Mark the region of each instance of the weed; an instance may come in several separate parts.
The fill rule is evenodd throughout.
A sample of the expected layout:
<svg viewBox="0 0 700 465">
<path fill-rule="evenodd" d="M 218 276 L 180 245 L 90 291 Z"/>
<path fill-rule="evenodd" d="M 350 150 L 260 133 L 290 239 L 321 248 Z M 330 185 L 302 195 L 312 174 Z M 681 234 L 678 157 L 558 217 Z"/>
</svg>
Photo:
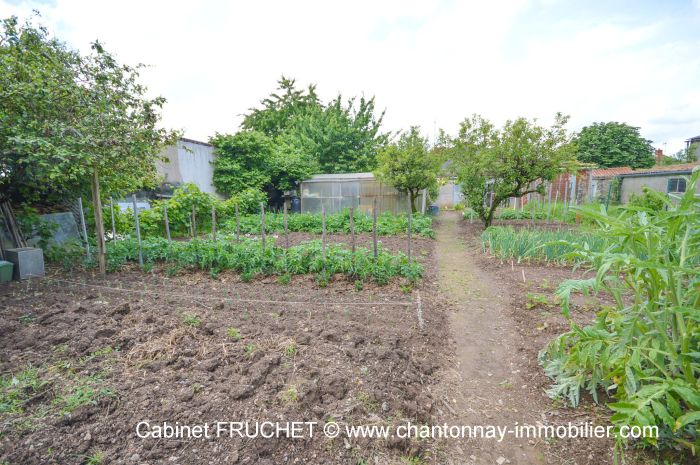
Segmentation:
<svg viewBox="0 0 700 465">
<path fill-rule="evenodd" d="M 298 399 L 298 392 L 296 388 L 295 387 L 291 387 L 284 391 L 283 395 L 283 399 L 288 403 L 296 403 Z"/>
<path fill-rule="evenodd" d="M 197 327 L 201 326 L 202 322 L 202 321 L 198 315 L 187 313 L 183 315 L 183 323 L 188 326 L 193 327 Z"/>
<path fill-rule="evenodd" d="M 413 288 L 412 284 L 403 284 L 400 286 L 403 293 L 405 294 L 409 294 L 412 292 Z"/>
<path fill-rule="evenodd" d="M 30 365 L 18 374 L 0 377 L 0 413 L 22 413 L 25 401 L 39 392 L 48 383 L 39 376 L 39 371 Z"/>
<path fill-rule="evenodd" d="M 233 327 L 229 327 L 226 331 L 228 337 L 234 341 L 239 341 L 242 337 L 240 332 L 237 328 Z"/>
<path fill-rule="evenodd" d="M 292 358 L 296 355 L 298 351 L 297 347 L 295 343 L 289 343 L 284 349 L 284 355 L 290 358 Z"/>
<path fill-rule="evenodd" d="M 542 295 L 538 294 L 528 293 L 527 296 L 526 308 L 531 309 L 542 306 L 543 307 L 550 307 L 550 302 L 547 296 Z"/>
<path fill-rule="evenodd" d="M 21 316 L 20 315 L 19 320 L 20 324 L 27 326 L 34 322 L 35 318 L 32 314 L 26 314 Z"/>
<path fill-rule="evenodd" d="M 287 273 L 280 275 L 277 280 L 278 284 L 285 285 L 289 284 L 291 280 L 291 274 Z"/>
<path fill-rule="evenodd" d="M 378 402 L 370 397 L 371 396 L 367 393 L 363 391 L 357 394 L 357 400 L 362 403 L 366 411 L 370 413 L 375 412 L 378 408 Z"/>
<path fill-rule="evenodd" d="M 103 452 L 97 451 L 92 454 L 92 455 L 88 456 L 85 462 L 85 465 L 99 465 L 103 463 L 105 456 Z"/>
<path fill-rule="evenodd" d="M 248 282 L 252 281 L 255 275 L 254 273 L 250 271 L 245 271 L 247 272 L 243 272 L 240 276 L 242 282 Z"/>
<path fill-rule="evenodd" d="M 250 343 L 245 346 L 245 352 L 244 352 L 246 356 L 251 357 L 257 350 L 257 346 L 254 344 Z"/>
<path fill-rule="evenodd" d="M 180 272 L 181 271 L 181 267 L 179 265 L 175 264 L 173 265 L 169 265 L 166 269 L 166 275 L 169 277 L 173 277 L 177 276 Z"/>
<path fill-rule="evenodd" d="M 150 261 L 146 262 L 145 262 L 143 266 L 143 272 L 146 273 L 150 273 L 152 272 L 154 267 L 154 263 Z"/>
<path fill-rule="evenodd" d="M 361 291 L 363 288 L 363 281 L 358 279 L 354 281 L 354 286 L 356 290 L 357 291 Z"/>
</svg>

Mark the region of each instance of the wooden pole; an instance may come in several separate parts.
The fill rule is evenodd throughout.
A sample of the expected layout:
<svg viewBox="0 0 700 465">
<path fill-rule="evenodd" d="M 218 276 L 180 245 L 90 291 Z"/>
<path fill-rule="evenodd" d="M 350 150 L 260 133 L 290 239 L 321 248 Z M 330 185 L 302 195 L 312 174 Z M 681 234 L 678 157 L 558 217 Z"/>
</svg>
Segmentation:
<svg viewBox="0 0 700 465">
<path fill-rule="evenodd" d="M 410 265 L 412 254 L 411 240 L 412 236 L 412 203 L 409 196 L 408 215 L 408 238 L 407 242 L 408 260 Z"/>
<path fill-rule="evenodd" d="M 84 211 L 83 206 L 82 197 L 79 197 L 78 200 L 79 210 L 80 216 L 83 235 L 85 241 L 87 257 L 90 258 L 90 247 L 88 238 L 86 225 Z"/>
<path fill-rule="evenodd" d="M 163 208 L 166 237 L 169 242 L 171 241 L 171 234 L 169 224 L 169 220 L 167 211 L 167 207 L 164 203 Z"/>
<path fill-rule="evenodd" d="M 354 217 L 354 207 L 350 207 L 349 212 L 350 218 L 349 216 L 349 221 L 351 236 L 351 248 L 353 255 L 354 256 L 356 249 L 356 238 L 355 234 Z"/>
<path fill-rule="evenodd" d="M 263 252 L 265 249 L 266 242 L 265 229 L 265 214 L 264 203 L 262 202 L 260 203 L 261 217 L 261 241 Z"/>
<path fill-rule="evenodd" d="M 105 277 L 106 271 L 105 234 L 104 229 L 102 205 L 101 203 L 99 179 L 97 167 L 94 166 L 92 176 L 92 190 L 96 237 L 98 257 L 98 266 L 100 275 Z"/>
<path fill-rule="evenodd" d="M 142 269 L 143 267 L 143 257 L 141 236 L 140 227 L 139 213 L 135 195 L 132 195 L 133 206 L 134 212 L 136 233 L 137 237 L 138 244 L 139 258 L 139 264 Z"/>
<path fill-rule="evenodd" d="M 236 229 L 236 238 L 239 242 L 240 240 L 240 226 L 239 211 L 238 204 L 235 204 L 235 209 Z"/>
<path fill-rule="evenodd" d="M 214 205 L 212 205 L 211 215 L 212 227 L 212 240 L 216 242 L 216 210 Z"/>
<path fill-rule="evenodd" d="M 323 205 L 321 206 L 322 214 L 322 258 L 324 263 L 324 267 L 325 269 L 326 255 L 326 215 L 325 206 Z"/>
<path fill-rule="evenodd" d="M 548 205 L 548 209 L 547 222 L 549 222 L 551 221 L 551 217 L 552 197 L 552 184 L 550 181 L 549 186 Z"/>
<path fill-rule="evenodd" d="M 283 218 L 284 224 L 285 244 L 285 248 L 289 248 L 288 224 L 288 212 L 286 200 L 283 205 Z"/>
<path fill-rule="evenodd" d="M 192 205 L 191 219 L 192 235 L 193 238 L 196 237 L 196 211 L 194 203 Z"/>
<path fill-rule="evenodd" d="M 377 201 L 376 196 L 373 201 L 373 209 L 372 213 L 373 219 L 373 251 L 374 259 L 376 260 L 378 256 L 377 235 Z"/>
<path fill-rule="evenodd" d="M 113 199 L 110 195 L 110 206 L 111 216 L 112 236 L 112 240 L 116 240 L 116 232 L 115 219 L 114 208 Z"/>
</svg>

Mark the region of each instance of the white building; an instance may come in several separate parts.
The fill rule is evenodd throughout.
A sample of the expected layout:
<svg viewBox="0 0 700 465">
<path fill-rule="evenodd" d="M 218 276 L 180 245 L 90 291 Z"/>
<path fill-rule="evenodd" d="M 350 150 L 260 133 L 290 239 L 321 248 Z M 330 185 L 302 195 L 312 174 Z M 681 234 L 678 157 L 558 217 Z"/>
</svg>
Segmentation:
<svg viewBox="0 0 700 465">
<path fill-rule="evenodd" d="M 175 145 L 168 147 L 160 154 L 168 160 L 163 162 L 157 161 L 157 170 L 159 175 L 163 176 L 165 182 L 175 187 L 185 183 L 192 183 L 198 186 L 201 191 L 217 195 L 213 183 L 213 176 L 214 168 L 213 163 L 215 159 L 214 146 L 207 143 L 185 138 L 180 138 Z"/>
</svg>

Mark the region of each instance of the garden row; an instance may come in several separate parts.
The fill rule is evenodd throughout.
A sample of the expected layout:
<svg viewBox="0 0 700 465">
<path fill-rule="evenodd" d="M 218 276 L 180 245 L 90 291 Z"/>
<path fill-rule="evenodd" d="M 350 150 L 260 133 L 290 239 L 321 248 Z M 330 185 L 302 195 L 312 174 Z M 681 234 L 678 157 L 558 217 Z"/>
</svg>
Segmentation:
<svg viewBox="0 0 700 465">
<path fill-rule="evenodd" d="M 165 218 L 166 210 L 171 235 L 176 236 L 187 236 L 210 233 L 212 229 L 212 220 L 216 221 L 217 230 L 224 232 L 237 232 L 256 235 L 261 233 L 262 223 L 260 204 L 266 199 L 262 199 L 254 192 L 245 192 L 226 200 L 220 200 L 210 194 L 202 192 L 194 185 L 176 189 L 173 196 L 168 199 L 153 201 L 150 209 L 139 210 L 139 220 L 142 234 L 146 236 L 156 236 L 165 237 Z M 104 208 L 105 231 L 112 231 L 111 219 L 114 214 L 114 228 L 116 233 L 122 235 L 133 234 L 135 229 L 133 209 L 122 211 L 116 206 L 111 207 L 108 203 Z M 396 215 L 389 213 L 384 213 L 377 216 L 377 235 L 399 235 L 408 233 L 408 215 Z M 322 219 L 321 214 L 288 214 L 287 219 L 288 231 L 297 232 L 322 233 Z M 340 213 L 326 215 L 326 233 L 351 233 L 350 211 L 346 209 Z M 411 229 L 413 233 L 427 237 L 434 237 L 431 216 L 414 214 L 412 218 Z M 265 233 L 284 233 L 284 214 L 265 212 Z M 372 232 L 373 220 L 371 215 L 355 211 L 353 215 L 355 233 Z M 93 225 L 92 218 L 88 218 L 88 223 Z"/>
<path fill-rule="evenodd" d="M 214 278 L 220 271 L 231 270 L 239 273 L 244 281 L 249 281 L 257 275 L 278 275 L 281 283 L 287 283 L 292 275 L 316 273 L 318 285 L 325 286 L 335 274 L 342 274 L 355 281 L 358 288 L 365 281 L 372 281 L 384 286 L 394 277 L 402 277 L 413 283 L 422 277 L 423 267 L 402 253 L 393 254 L 379 247 L 375 258 L 373 252 L 365 248 L 357 248 L 354 253 L 340 245 L 329 245 L 324 247 L 320 241 L 314 241 L 287 248 L 268 243 L 265 247 L 260 240 L 244 238 L 240 241 L 194 239 L 188 242 L 170 241 L 160 238 L 147 238 L 142 241 L 142 258 L 145 269 L 151 268 L 155 262 L 167 264 L 166 273 L 174 275 L 184 268 L 208 270 Z M 129 238 L 108 243 L 107 251 L 108 269 L 115 270 L 130 262 L 139 262 L 139 245 L 137 240 Z"/>
<path fill-rule="evenodd" d="M 481 237 L 485 248 L 501 259 L 565 261 L 589 268 L 593 276 L 589 279 L 563 281 L 557 291 L 565 316 L 569 317 L 569 301 L 573 293 L 604 291 L 614 298 L 615 305 L 603 307 L 593 325 L 581 326 L 570 320 L 571 329 L 554 340 L 540 353 L 540 360 L 547 374 L 555 381 L 549 395 L 565 398 L 574 406 L 579 403 L 581 390 L 590 393 L 595 400 L 610 399 L 609 407 L 614 413 L 610 419 L 617 426 L 658 426 L 659 438 L 645 438 L 645 444 L 659 447 L 686 448 L 689 455 L 695 455 L 700 445 L 700 271 L 700 198 L 694 195 L 700 172 L 696 172 L 690 181 L 687 191 L 682 197 L 650 199 L 664 202 L 660 208 L 651 204 L 620 207 L 615 213 L 587 208 L 574 210 L 598 227 L 588 232 L 515 231 L 510 228 L 488 228 Z"/>
</svg>

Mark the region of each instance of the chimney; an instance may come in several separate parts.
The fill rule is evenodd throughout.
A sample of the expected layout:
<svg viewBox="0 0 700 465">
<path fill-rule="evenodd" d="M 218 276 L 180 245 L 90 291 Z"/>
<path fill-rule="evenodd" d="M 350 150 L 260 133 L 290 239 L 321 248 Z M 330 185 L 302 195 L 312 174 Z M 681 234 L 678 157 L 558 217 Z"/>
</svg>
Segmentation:
<svg viewBox="0 0 700 465">
<path fill-rule="evenodd" d="M 655 150 L 655 154 L 656 164 L 659 165 L 661 164 L 664 156 L 663 151 L 663 149 L 658 148 Z"/>
</svg>

